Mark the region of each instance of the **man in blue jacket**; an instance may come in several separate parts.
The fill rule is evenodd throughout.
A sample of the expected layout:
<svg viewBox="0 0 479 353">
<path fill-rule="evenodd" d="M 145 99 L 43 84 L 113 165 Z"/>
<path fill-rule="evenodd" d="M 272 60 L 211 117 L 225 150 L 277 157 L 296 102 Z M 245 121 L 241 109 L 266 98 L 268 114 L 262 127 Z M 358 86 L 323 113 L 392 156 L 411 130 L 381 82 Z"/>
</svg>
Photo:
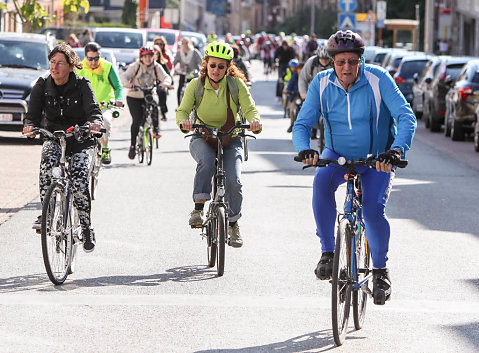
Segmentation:
<svg viewBox="0 0 479 353">
<path fill-rule="evenodd" d="M 322 114 L 325 122 L 325 149 L 322 154 L 322 158 L 337 158 L 341 156 L 350 159 L 367 158 L 368 154 L 378 155 L 377 170 L 364 167 L 356 171 L 361 174 L 363 215 L 368 233 L 368 243 L 372 252 L 373 266 L 373 297 L 389 299 L 391 294 L 391 283 L 386 265 L 390 231 L 389 223 L 385 214 L 385 208 L 394 174 L 391 161 L 401 158 L 410 147 L 417 124 L 416 119 L 409 105 L 388 72 L 381 67 L 365 64 L 362 55 L 364 51 L 364 43 L 359 34 L 349 31 L 339 31 L 331 36 L 327 43 L 327 50 L 333 61 L 333 68 L 319 73 L 313 80 L 308 90 L 307 95 L 293 129 L 293 142 L 301 160 L 307 164 L 314 164 L 319 156 L 318 152 L 310 148 L 310 131 Z M 316 234 L 320 238 L 322 249 L 322 256 L 315 270 L 316 276 L 320 279 L 329 279 L 332 274 L 334 247 L 334 229 L 336 214 L 334 194 L 338 186 L 345 182 L 342 172 L 336 172 L 338 167 L 331 166 L 316 169 L 313 187 L 313 210 L 316 222 Z M 384 304 L 384 301 L 375 300 L 375 304 Z"/>
</svg>

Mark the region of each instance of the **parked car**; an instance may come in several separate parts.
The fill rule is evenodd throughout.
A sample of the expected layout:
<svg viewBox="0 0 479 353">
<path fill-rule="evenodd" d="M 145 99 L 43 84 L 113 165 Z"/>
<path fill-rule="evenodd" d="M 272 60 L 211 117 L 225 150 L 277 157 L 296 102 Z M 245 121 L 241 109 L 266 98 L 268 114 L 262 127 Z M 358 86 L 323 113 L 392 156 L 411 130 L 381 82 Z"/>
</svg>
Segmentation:
<svg viewBox="0 0 479 353">
<path fill-rule="evenodd" d="M 408 102 L 412 104 L 413 97 L 413 93 L 412 89 L 414 81 L 413 78 L 414 74 L 421 73 L 427 63 L 430 59 L 430 55 L 424 54 L 416 54 L 418 55 L 405 56 L 403 57 L 395 74 L 394 79 L 400 90 Z"/>
<path fill-rule="evenodd" d="M 111 63 L 116 70 L 119 68 L 117 60 L 114 53 L 111 49 L 106 49 L 102 48 L 100 52 L 102 57 Z M 79 56 L 81 60 L 83 60 L 85 55 L 85 49 L 83 48 L 72 48 L 78 55 Z"/>
<path fill-rule="evenodd" d="M 196 32 L 182 31 L 181 34 L 182 38 L 185 37 L 192 39 L 193 42 L 195 42 L 195 48 L 197 48 L 203 56 L 204 55 L 207 43 L 206 35 Z"/>
<path fill-rule="evenodd" d="M 146 45 L 146 32 L 143 30 L 124 28 L 109 28 L 107 27 L 103 28 L 97 27 L 99 28 L 92 28 L 94 39 L 102 48 L 108 48 L 112 50 L 117 60 L 121 67 L 124 67 L 135 61 L 139 55 L 139 49 L 145 45 Z"/>
<path fill-rule="evenodd" d="M 385 68 L 390 74 L 393 77 L 396 72 L 400 62 L 405 55 L 412 54 L 406 50 L 393 48 L 386 54 L 381 64 L 381 66 Z"/>
<path fill-rule="evenodd" d="M 465 139 L 465 133 L 472 133 L 474 130 L 474 125 L 476 121 L 476 109 L 479 104 L 479 60 L 471 60 L 461 69 L 454 83 L 450 76 L 446 77 L 445 83 L 450 89 L 446 95 L 445 132 L 445 136 L 451 136 L 452 140 L 461 141 Z"/>
<path fill-rule="evenodd" d="M 475 115 L 474 130 L 473 135 L 474 147 L 476 152 L 479 152 L 479 110 L 479 106 L 476 107 Z"/>
<path fill-rule="evenodd" d="M 423 112 L 423 108 L 424 92 L 428 84 L 426 81 L 427 77 L 432 78 L 438 68 L 440 63 L 440 59 L 435 56 L 431 56 L 429 61 L 426 64 L 423 70 L 420 74 L 414 74 L 413 79 L 414 83 L 412 89 L 413 94 L 412 107 L 413 111 L 418 119 L 421 119 Z"/>
<path fill-rule="evenodd" d="M 49 73 L 49 66 L 48 55 L 50 51 L 47 35 L 20 33 L 12 33 L 2 32 L 0 35 L 0 107 L 0 130 L 9 131 L 22 131 L 23 120 L 27 111 L 29 98 L 31 90 L 38 78 Z"/>
<path fill-rule="evenodd" d="M 180 30 L 163 28 L 156 29 L 148 28 L 144 30 L 146 30 L 147 36 L 147 41 L 149 46 L 153 46 L 153 41 L 155 37 L 160 36 L 164 36 L 167 42 L 168 48 L 174 58 L 179 47 L 179 43 L 182 37 L 182 33 Z"/>
<path fill-rule="evenodd" d="M 50 33 L 55 36 L 57 40 L 65 41 L 69 36 L 73 32 L 78 38 L 81 34 L 85 29 L 86 28 L 78 27 L 49 27 L 45 28 L 42 28 L 35 33 L 44 34 Z"/>
<path fill-rule="evenodd" d="M 431 132 L 439 132 L 444 121 L 445 109 L 445 97 L 449 88 L 445 83 L 445 79 L 448 75 L 454 81 L 464 65 L 472 58 L 469 57 L 438 56 L 441 62 L 433 78 L 426 78 L 426 82 L 428 84 L 424 93 L 423 110 L 423 116 L 426 128 L 429 128 Z"/>
<path fill-rule="evenodd" d="M 371 58 L 371 62 L 369 63 L 374 64 L 380 66 L 381 66 L 383 61 L 385 57 L 392 49 L 390 48 L 379 48 L 374 51 L 374 55 Z"/>
<path fill-rule="evenodd" d="M 363 55 L 364 58 L 366 63 L 372 63 L 372 60 L 375 55 L 377 49 L 382 49 L 382 47 L 374 46 L 366 46 Z"/>
</svg>

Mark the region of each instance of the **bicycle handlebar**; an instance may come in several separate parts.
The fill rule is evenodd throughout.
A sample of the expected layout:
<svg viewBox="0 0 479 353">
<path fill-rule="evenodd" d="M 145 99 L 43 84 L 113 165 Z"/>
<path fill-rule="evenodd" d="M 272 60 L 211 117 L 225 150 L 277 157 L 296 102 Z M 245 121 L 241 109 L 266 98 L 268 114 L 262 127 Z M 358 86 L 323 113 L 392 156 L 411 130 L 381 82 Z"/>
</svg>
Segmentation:
<svg viewBox="0 0 479 353">
<path fill-rule="evenodd" d="M 57 130 L 52 133 L 51 131 L 41 128 L 35 128 L 28 134 L 22 134 L 23 136 L 27 136 L 31 134 L 38 135 L 40 134 L 50 139 L 58 140 L 63 136 L 66 138 L 74 136 L 78 140 L 76 132 L 81 131 L 90 133 L 96 137 L 100 137 L 102 133 L 106 132 L 106 128 L 102 128 L 97 132 L 92 132 L 89 126 L 81 126 L 75 125 L 77 126 L 72 126 L 65 131 L 63 130 Z"/>
<path fill-rule="evenodd" d="M 343 166 L 350 168 L 358 167 L 367 166 L 371 168 L 376 168 L 376 163 L 377 161 L 376 156 L 371 156 L 366 159 L 350 160 L 343 157 L 339 157 L 338 159 L 319 159 L 315 165 L 307 165 L 302 168 L 305 169 L 311 167 L 326 167 L 332 164 Z M 396 163 L 391 164 L 399 168 L 405 168 L 408 164 L 408 160 L 401 159 Z M 298 155 L 294 157 L 294 160 L 298 162 L 303 162 Z"/>
</svg>

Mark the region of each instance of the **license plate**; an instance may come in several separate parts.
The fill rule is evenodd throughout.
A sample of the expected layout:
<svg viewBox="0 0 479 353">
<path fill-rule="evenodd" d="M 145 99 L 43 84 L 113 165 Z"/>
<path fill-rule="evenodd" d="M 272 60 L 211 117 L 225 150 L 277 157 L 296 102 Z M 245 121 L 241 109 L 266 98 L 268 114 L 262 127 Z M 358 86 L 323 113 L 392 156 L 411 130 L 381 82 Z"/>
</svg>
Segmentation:
<svg viewBox="0 0 479 353">
<path fill-rule="evenodd" d="M 5 121 L 13 121 L 13 114 L 1 113 L 0 114 L 0 120 Z"/>
</svg>

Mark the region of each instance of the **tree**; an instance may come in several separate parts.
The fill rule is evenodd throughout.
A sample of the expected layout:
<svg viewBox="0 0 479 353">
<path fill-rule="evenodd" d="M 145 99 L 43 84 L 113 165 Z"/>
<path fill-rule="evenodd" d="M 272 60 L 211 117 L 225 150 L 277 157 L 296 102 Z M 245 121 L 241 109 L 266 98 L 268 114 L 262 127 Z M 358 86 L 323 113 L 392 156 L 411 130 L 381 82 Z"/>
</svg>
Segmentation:
<svg viewBox="0 0 479 353">
<path fill-rule="evenodd" d="M 121 17 L 122 23 L 132 27 L 135 27 L 136 23 L 137 9 L 137 3 L 133 0 L 125 0 L 122 11 L 122 15 Z"/>
<path fill-rule="evenodd" d="M 64 12 L 66 15 L 73 16 L 74 14 L 78 14 L 80 11 L 82 7 L 83 9 L 85 14 L 87 14 L 89 10 L 90 5 L 88 0 L 62 0 L 62 4 L 64 8 Z"/>
<path fill-rule="evenodd" d="M 13 0 L 13 3 L 18 16 L 19 16 L 24 32 L 28 32 L 42 27 L 52 20 L 49 15 L 41 5 L 35 0 L 24 0 L 20 6 L 19 0 Z"/>
</svg>

